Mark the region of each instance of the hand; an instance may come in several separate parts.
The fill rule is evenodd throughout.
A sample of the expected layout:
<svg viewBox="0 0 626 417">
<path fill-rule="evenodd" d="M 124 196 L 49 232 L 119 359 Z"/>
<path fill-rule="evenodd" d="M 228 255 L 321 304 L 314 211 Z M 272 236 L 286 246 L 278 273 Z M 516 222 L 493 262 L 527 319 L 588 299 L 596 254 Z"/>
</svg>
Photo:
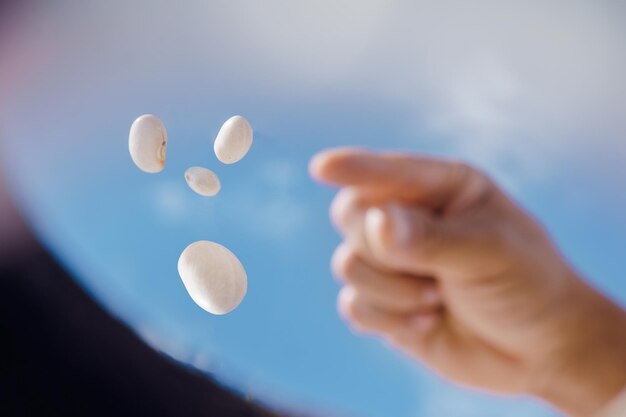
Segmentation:
<svg viewBox="0 0 626 417">
<path fill-rule="evenodd" d="M 341 187 L 331 209 L 332 219 L 345 238 L 333 257 L 333 271 L 345 282 L 337 301 L 340 312 L 356 330 L 374 333 L 455 382 L 498 392 L 534 394 L 575 415 L 585 415 L 596 411 L 626 384 L 626 313 L 585 284 L 555 247 L 542 227 L 484 174 L 464 164 L 398 153 L 376 153 L 344 148 L 320 154 L 311 163 L 312 176 Z"/>
</svg>

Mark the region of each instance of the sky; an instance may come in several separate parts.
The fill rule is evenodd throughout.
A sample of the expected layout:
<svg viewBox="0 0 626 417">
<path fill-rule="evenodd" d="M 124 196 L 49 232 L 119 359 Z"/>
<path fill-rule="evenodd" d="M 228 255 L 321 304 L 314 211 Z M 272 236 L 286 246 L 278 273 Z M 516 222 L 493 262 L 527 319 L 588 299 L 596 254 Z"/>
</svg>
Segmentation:
<svg viewBox="0 0 626 417">
<path fill-rule="evenodd" d="M 486 170 L 546 226 L 571 262 L 606 294 L 626 305 L 621 249 L 626 245 L 625 188 L 626 109 L 626 7 L 611 1 L 473 2 L 373 1 L 184 1 L 61 1 L 28 9 L 0 45 L 0 82 L 2 168 L 10 180 L 14 194 L 41 238 L 95 298 L 158 350 L 211 374 L 238 390 L 278 406 L 310 408 L 340 415 L 369 417 L 554 416 L 554 412 L 532 400 L 498 398 L 452 386 L 373 339 L 353 336 L 334 312 L 337 286 L 329 271 L 329 259 L 339 240 L 326 214 L 335 190 L 314 183 L 307 175 L 307 162 L 314 153 L 327 147 L 351 145 L 427 153 L 468 160 Z M 210 240 L 223 244 L 237 255 L 248 272 L 248 294 L 239 308 L 228 316 L 211 316 L 192 303 L 175 269 L 179 254 L 191 241 Z M 169 135 L 167 168 L 159 175 L 143 174 L 132 163 L 126 146 L 131 122 L 143 113 L 154 113 L 164 121 Z M 232 166 L 221 165 L 212 152 L 212 142 L 223 121 L 236 113 L 246 116 L 256 132 L 253 147 L 244 160 Z M 185 185 L 183 170 L 192 165 L 207 166 L 220 176 L 223 191 L 211 200 L 197 196 Z"/>
</svg>

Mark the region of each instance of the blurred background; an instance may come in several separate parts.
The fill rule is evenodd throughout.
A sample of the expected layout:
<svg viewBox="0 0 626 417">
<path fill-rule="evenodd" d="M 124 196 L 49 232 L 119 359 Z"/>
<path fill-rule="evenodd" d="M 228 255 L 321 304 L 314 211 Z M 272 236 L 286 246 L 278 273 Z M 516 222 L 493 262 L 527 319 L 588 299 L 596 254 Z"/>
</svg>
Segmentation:
<svg viewBox="0 0 626 417">
<path fill-rule="evenodd" d="M 626 246 L 626 52 L 626 3 L 614 1 L 475 1 L 319 0 L 311 3 L 280 0 L 183 1 L 137 0 L 29 2 L 0 19 L 0 165 L 14 197 L 43 242 L 76 276 L 85 289 L 157 350 L 216 376 L 226 384 L 271 404 L 365 417 L 470 416 L 555 416 L 548 408 L 532 400 L 498 398 L 452 386 L 372 339 L 353 336 L 334 312 L 337 287 L 329 272 L 329 258 L 339 240 L 326 215 L 334 190 L 312 183 L 307 174 L 307 161 L 317 151 L 330 146 L 351 145 L 426 153 L 468 160 L 488 171 L 547 226 L 570 260 L 609 296 L 626 305 L 626 288 L 620 259 Z M 217 241 L 235 252 L 248 271 L 248 295 L 237 311 L 222 317 L 208 315 L 191 301 L 175 269 L 180 252 L 196 239 Z M 159 176 L 140 173 L 128 156 L 128 130 L 134 118 L 150 112 L 164 120 L 169 136 L 167 168 Z M 223 121 L 236 113 L 248 117 L 256 132 L 249 156 L 233 166 L 222 165 L 213 154 L 212 142 Z M 182 172 L 193 164 L 216 170 L 223 183 L 217 198 L 204 199 L 187 188 Z"/>
</svg>

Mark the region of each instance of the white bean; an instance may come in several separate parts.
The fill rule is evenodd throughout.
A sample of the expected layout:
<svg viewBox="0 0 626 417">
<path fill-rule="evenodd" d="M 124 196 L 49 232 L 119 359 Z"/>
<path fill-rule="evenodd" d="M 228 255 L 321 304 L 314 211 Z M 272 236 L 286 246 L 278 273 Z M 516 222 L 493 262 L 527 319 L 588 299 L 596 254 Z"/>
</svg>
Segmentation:
<svg viewBox="0 0 626 417">
<path fill-rule="evenodd" d="M 129 149 L 132 160 L 137 166 L 141 170 L 148 173 L 156 173 L 160 172 L 164 169 L 166 156 L 167 134 L 166 130 L 162 122 L 158 118 L 153 115 L 148 114 L 141 116 L 134 121 L 130 129 L 129 140 Z"/>
<path fill-rule="evenodd" d="M 221 184 L 217 175 L 212 171 L 206 168 L 200 167 L 191 167 L 186 170 L 184 175 L 187 183 L 192 190 L 203 196 L 209 197 L 218 194 L 221 188 Z"/>
<path fill-rule="evenodd" d="M 178 268 L 179 274 L 191 298 L 202 308 L 212 314 L 223 315 L 235 309 L 242 302 L 247 290 L 247 275 L 241 263 L 233 253 L 223 246 L 209 241 L 198 241 L 188 246 L 182 253 L 178 262 Z"/>
<path fill-rule="evenodd" d="M 253 131 L 248 121 L 242 116 L 236 115 L 227 120 L 222 126 L 214 142 L 214 150 L 217 157 L 223 164 L 232 164 L 242 159 L 247 153 L 252 145 L 253 137 Z"/>
</svg>

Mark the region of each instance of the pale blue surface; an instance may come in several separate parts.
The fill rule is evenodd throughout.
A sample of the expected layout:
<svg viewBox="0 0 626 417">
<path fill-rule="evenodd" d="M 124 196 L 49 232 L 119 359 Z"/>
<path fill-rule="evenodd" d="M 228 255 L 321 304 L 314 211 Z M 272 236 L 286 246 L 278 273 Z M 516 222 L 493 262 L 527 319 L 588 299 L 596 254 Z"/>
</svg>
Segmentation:
<svg viewBox="0 0 626 417">
<path fill-rule="evenodd" d="M 241 56 L 216 62 L 201 70 L 197 41 L 188 50 L 162 32 L 163 51 L 143 51 L 142 27 L 133 27 L 131 41 L 106 30 L 110 20 L 123 28 L 131 20 L 95 4 L 75 12 L 81 24 L 64 31 L 56 27 L 67 18 L 39 19 L 40 36 L 58 41 L 59 55 L 21 91 L 15 93 L 3 119 L 7 138 L 4 162 L 15 191 L 43 239 L 94 296 L 151 343 L 176 358 L 213 373 L 238 389 L 277 403 L 372 417 L 549 416 L 552 412 L 527 400 L 508 401 L 461 390 L 445 383 L 376 342 L 351 335 L 335 313 L 336 283 L 331 279 L 328 262 L 339 239 L 328 222 L 327 211 L 334 190 L 313 183 L 307 173 L 307 161 L 317 150 L 334 145 L 357 145 L 378 148 L 395 148 L 465 157 L 466 153 L 447 138 L 421 128 L 409 103 L 378 96 L 373 81 L 362 80 L 352 87 L 327 78 L 320 89 L 264 71 L 259 75 L 254 48 L 234 51 Z M 621 214 L 626 204 L 584 170 L 594 169 L 583 161 L 570 171 L 557 170 L 540 181 L 517 184 L 511 191 L 547 225 L 568 256 L 603 289 L 626 302 L 620 252 L 626 245 L 626 225 Z M 196 240 L 212 240 L 228 246 L 239 257 L 249 274 L 248 296 L 234 313 L 215 318 L 191 302 L 176 272 L 177 258 L 186 245 Z M 134 118 L 150 111 L 165 121 L 170 139 L 166 171 L 158 175 L 143 174 L 131 162 L 127 148 L 128 129 Z M 247 116 L 255 130 L 255 141 L 249 155 L 237 165 L 223 166 L 212 153 L 212 141 L 222 122 L 235 113 Z M 216 170 L 222 181 L 222 192 L 214 199 L 201 198 L 186 187 L 182 172 L 194 164 Z M 193 36 L 199 25 L 187 12 L 177 9 L 173 16 L 154 18 L 177 26 L 177 37 Z M 500 178 L 502 167 L 492 171 Z"/>
</svg>

